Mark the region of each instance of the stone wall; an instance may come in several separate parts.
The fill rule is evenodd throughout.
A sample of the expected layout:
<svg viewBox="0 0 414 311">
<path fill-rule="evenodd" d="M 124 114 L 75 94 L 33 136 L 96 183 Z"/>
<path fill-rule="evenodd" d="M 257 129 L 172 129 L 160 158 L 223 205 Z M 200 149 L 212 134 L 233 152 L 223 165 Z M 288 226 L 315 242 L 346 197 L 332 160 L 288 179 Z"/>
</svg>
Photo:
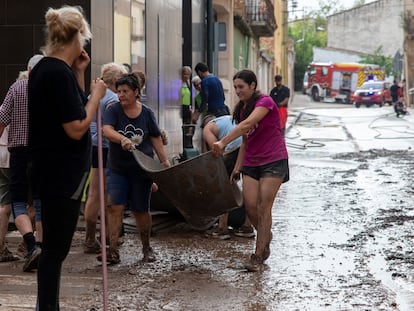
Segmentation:
<svg viewBox="0 0 414 311">
<path fill-rule="evenodd" d="M 372 54 L 378 47 L 382 46 L 383 55 L 393 57 L 397 51 L 403 52 L 403 30 L 401 26 L 401 15 L 403 11 L 403 0 L 380 0 L 356 8 L 350 9 L 328 17 L 328 47 L 355 51 L 364 54 Z"/>
</svg>

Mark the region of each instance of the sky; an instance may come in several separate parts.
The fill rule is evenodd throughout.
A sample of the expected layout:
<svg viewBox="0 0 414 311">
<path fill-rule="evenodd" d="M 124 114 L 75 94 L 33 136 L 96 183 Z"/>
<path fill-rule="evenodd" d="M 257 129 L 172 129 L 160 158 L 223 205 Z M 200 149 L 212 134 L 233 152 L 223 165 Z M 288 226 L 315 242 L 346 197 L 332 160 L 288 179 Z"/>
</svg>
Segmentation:
<svg viewBox="0 0 414 311">
<path fill-rule="evenodd" d="M 304 9 L 305 13 L 310 11 L 313 10 L 317 10 L 319 7 L 319 0 L 296 0 L 298 4 L 297 9 L 298 10 L 300 10 Z M 349 9 L 350 8 L 354 5 L 355 1 L 356 0 L 336 0 L 336 3 L 338 3 L 338 5 L 342 5 L 345 9 Z M 302 12 L 295 12 L 294 14 L 299 18 L 301 18 L 301 16 Z M 376 0 L 366 0 L 365 3 L 367 4 L 371 2 L 373 2 Z M 291 0 L 288 1 L 291 2 Z M 321 0 L 324 1 L 326 0 Z"/>
</svg>

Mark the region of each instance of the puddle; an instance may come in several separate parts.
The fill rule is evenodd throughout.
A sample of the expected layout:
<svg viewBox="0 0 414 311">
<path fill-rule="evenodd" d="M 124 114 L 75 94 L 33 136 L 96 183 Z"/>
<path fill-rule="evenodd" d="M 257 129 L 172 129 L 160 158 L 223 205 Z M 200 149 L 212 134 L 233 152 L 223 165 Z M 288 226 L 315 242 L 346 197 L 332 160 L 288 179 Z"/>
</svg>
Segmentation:
<svg viewBox="0 0 414 311">
<path fill-rule="evenodd" d="M 413 280 L 408 281 L 404 279 L 399 278 L 395 279 L 388 271 L 388 264 L 384 257 L 377 253 L 369 262 L 369 267 L 373 274 L 376 279 L 380 280 L 382 284 L 391 290 L 396 296 L 396 303 L 398 306 L 398 310 L 403 311 L 409 311 L 413 310 L 414 302 L 414 285 L 412 282 Z"/>
</svg>

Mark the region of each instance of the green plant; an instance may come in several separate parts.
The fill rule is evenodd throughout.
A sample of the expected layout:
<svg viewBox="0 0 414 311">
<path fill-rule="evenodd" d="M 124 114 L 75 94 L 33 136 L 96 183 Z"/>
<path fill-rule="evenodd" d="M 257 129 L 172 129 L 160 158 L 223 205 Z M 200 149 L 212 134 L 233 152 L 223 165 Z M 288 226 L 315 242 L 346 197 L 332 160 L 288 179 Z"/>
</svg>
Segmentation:
<svg viewBox="0 0 414 311">
<path fill-rule="evenodd" d="M 413 30 L 411 24 L 412 26 L 412 21 L 413 17 L 412 16 L 411 11 L 408 10 L 402 13 L 401 14 L 401 25 L 404 31 L 408 34 L 413 34 L 414 31 Z"/>
<path fill-rule="evenodd" d="M 360 63 L 371 64 L 375 64 L 380 66 L 385 72 L 386 76 L 392 75 L 394 76 L 398 76 L 402 73 L 400 72 L 396 72 L 393 67 L 393 59 L 394 58 L 383 55 L 382 46 L 379 46 L 374 52 L 373 54 L 364 54 L 360 55 L 361 58 Z"/>
<path fill-rule="evenodd" d="M 295 57 L 295 89 L 299 91 L 302 87 L 302 83 L 303 77 L 308 65 L 313 61 L 313 47 L 326 47 L 327 39 L 326 27 L 326 19 L 321 17 L 315 18 L 306 18 L 289 23 L 289 37 L 294 41 Z"/>
</svg>

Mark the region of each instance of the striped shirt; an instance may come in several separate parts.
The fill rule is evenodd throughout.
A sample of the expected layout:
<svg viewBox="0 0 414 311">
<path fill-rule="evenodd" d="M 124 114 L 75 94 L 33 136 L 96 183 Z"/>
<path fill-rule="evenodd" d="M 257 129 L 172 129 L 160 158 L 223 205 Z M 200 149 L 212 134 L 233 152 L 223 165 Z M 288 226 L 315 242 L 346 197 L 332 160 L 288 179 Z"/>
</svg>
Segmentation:
<svg viewBox="0 0 414 311">
<path fill-rule="evenodd" d="M 8 144 L 8 148 L 28 146 L 28 123 L 29 119 L 28 112 L 28 79 L 23 79 L 15 82 L 11 85 L 1 106 L 0 107 L 0 124 L 4 126 L 10 125 L 9 131 Z"/>
</svg>

